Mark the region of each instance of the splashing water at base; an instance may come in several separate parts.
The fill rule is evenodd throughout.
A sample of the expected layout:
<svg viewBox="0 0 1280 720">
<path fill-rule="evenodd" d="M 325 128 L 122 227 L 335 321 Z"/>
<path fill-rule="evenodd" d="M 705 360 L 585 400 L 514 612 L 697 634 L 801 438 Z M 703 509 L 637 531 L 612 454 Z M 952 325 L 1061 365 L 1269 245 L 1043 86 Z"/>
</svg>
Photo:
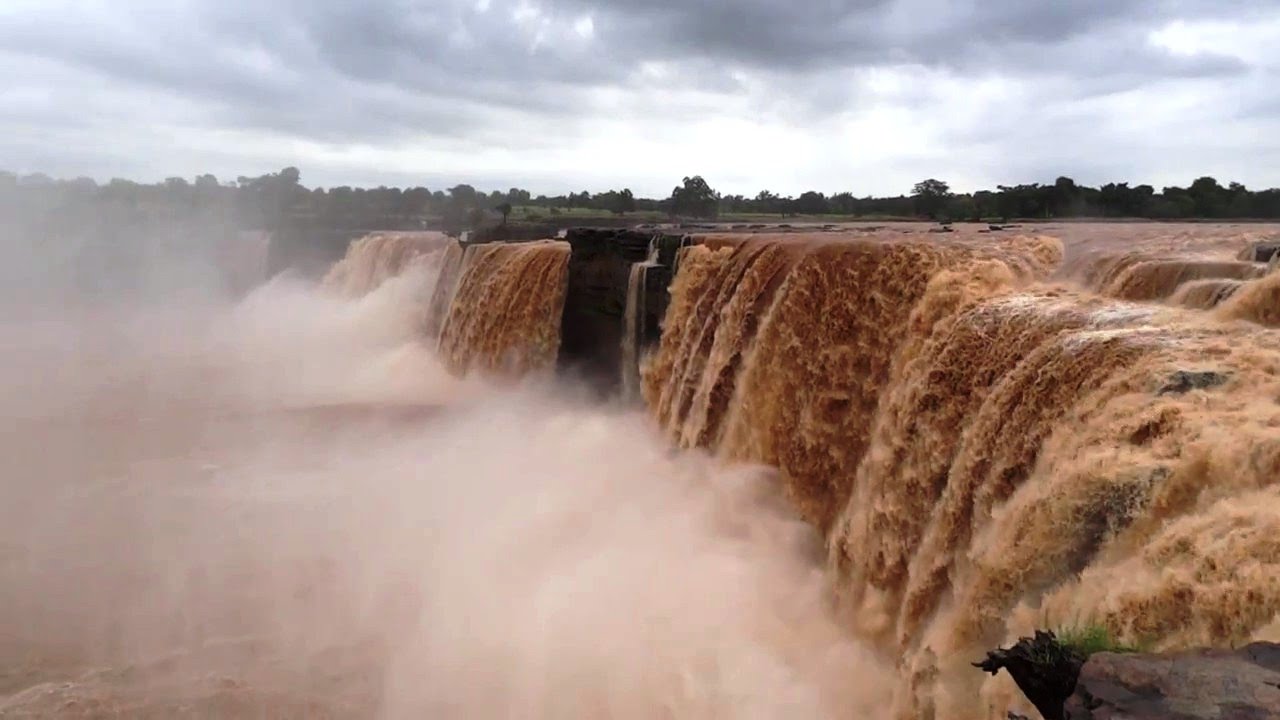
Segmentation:
<svg viewBox="0 0 1280 720">
<path fill-rule="evenodd" d="M 699 453 L 673 455 L 640 414 L 616 414 L 576 404 L 545 384 L 500 394 L 450 377 L 417 340 L 417 298 L 430 297 L 430 278 L 410 271 L 359 300 L 340 300 L 280 279 L 236 306 L 139 311 L 25 328 L 4 349 L 9 369 L 2 387 L 17 424 L 0 442 L 10 465 L 0 488 L 0 715 L 70 717 L 877 717 L 891 683 L 882 664 L 840 629 L 826 600 L 820 538 L 788 511 L 768 470 L 724 470 Z"/>
</svg>

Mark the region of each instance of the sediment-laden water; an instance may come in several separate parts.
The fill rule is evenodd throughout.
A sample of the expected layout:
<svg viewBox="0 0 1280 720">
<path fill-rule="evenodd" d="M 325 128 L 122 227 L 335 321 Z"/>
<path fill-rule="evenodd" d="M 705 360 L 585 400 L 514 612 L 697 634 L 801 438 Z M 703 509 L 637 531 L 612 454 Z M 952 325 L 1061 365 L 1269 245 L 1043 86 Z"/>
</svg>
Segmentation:
<svg viewBox="0 0 1280 720">
<path fill-rule="evenodd" d="M 14 629 L 0 640 L 0 711 L 37 716 L 738 717 L 1000 718 L 1023 707 L 1005 679 L 991 680 L 968 665 L 985 650 L 1035 628 L 1101 623 L 1123 640 L 1166 648 L 1274 637 L 1280 627 L 1280 349 L 1274 279 L 1262 264 L 1237 259 L 1257 230 L 1074 226 L 1014 234 L 872 232 L 711 238 L 681 249 L 660 344 L 641 365 L 641 407 L 586 402 L 548 376 L 558 351 L 570 249 L 564 242 L 447 246 L 391 237 L 359 241 L 320 289 L 279 279 L 236 303 L 212 299 L 201 308 L 114 307 L 108 315 L 54 314 L 11 335 L 3 391 L 16 429 L 3 441 L 11 464 L 0 533 L 0 610 Z"/>
</svg>

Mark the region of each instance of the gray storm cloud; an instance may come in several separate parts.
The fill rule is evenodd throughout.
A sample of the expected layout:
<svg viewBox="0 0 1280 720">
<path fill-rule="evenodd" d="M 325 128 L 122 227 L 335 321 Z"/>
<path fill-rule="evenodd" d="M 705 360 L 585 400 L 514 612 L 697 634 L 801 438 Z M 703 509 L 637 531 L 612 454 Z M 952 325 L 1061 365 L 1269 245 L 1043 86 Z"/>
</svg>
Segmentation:
<svg viewBox="0 0 1280 720">
<path fill-rule="evenodd" d="M 375 159 L 310 157 L 318 145 L 341 157 L 351 147 L 453 153 L 414 172 L 427 179 L 458 178 L 505 186 L 538 173 L 551 193 L 576 186 L 574 149 L 594 140 L 598 119 L 682 129 L 682 113 L 702 116 L 722 98 L 726 117 L 742 112 L 795 133 L 822 135 L 827 118 L 881 112 L 887 104 L 924 124 L 935 123 L 955 96 L 925 88 L 882 97 L 868 78 L 887 71 L 909 79 L 926 76 L 955 89 L 993 80 L 1030 86 L 1012 107 L 974 96 L 978 108 L 1053 136 L 1045 106 L 1133 92 L 1163 93 L 1169 83 L 1213 82 L 1195 122 L 1209 128 L 1231 116 L 1230 105 L 1267 109 L 1251 95 L 1263 79 L 1274 79 L 1280 54 L 1246 60 L 1215 48 L 1179 50 L 1150 42 L 1151 34 L 1176 21 L 1258 23 L 1278 18 L 1270 2 L 1175 0 L 945 2 L 941 0 L 829 0 L 801 3 L 772 0 L 414 0 L 251 3 L 244 0 L 90 4 L 66 1 L 10 3 L 0 11 L 0 70 L 17 81 L 0 94 L 0 152 L 8 169 L 66 174 L 157 176 L 234 167 L 248 173 L 290 160 L 320 184 L 411 181 L 408 170 L 381 166 Z M 994 146 L 1049 175 L 1089 169 L 1067 166 L 996 125 L 944 129 L 937 141 L 969 139 L 945 149 L 954 162 L 980 162 Z M 1067 122 L 1059 135 L 1093 153 L 1127 162 L 1132 180 L 1159 171 L 1138 152 L 1108 144 L 1108 129 L 1118 117 L 1102 107 L 1084 125 L 1099 129 L 1094 137 L 1076 137 Z M 1244 172 L 1259 150 L 1256 137 L 1241 137 L 1216 150 L 1212 170 L 1229 174 L 1234 162 Z M 151 131 L 157 124 L 206 134 L 229 131 L 262 140 L 200 146 Z M 482 150 L 505 153 L 485 167 L 467 173 L 456 158 Z M 837 177 L 814 167 L 812 185 L 826 189 Z M 618 182 L 643 186 L 648 179 L 618 169 Z M 1254 123 L 1273 123 L 1276 116 L 1253 110 Z M 695 169 L 714 178 L 718 167 Z"/>
</svg>

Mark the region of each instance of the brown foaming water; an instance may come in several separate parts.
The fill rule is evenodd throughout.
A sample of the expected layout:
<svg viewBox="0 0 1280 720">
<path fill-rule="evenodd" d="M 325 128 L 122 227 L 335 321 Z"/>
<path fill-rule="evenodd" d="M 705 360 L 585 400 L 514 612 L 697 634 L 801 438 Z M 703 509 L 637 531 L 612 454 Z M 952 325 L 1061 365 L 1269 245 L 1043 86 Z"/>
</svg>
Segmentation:
<svg viewBox="0 0 1280 720">
<path fill-rule="evenodd" d="M 353 298 L 361 297 L 378 288 L 383 282 L 402 274 L 413 262 L 439 262 L 427 257 L 445 250 L 450 241 L 444 234 L 432 232 L 384 232 L 370 234 L 353 242 L 344 258 L 330 269 L 322 282 L 325 287 L 346 297 Z"/>
<path fill-rule="evenodd" d="M 913 298 L 922 295 L 933 274 L 949 262 L 1013 276 L 1047 270 L 1061 252 L 1055 240 L 1023 237 L 998 245 L 961 241 L 902 242 L 897 239 L 763 237 L 713 255 L 724 261 L 703 292 L 691 292 L 673 300 L 658 356 L 650 370 L 647 399 L 659 418 L 682 446 L 713 445 L 731 459 L 745 459 L 780 467 L 791 478 L 788 487 L 804 514 L 823 528 L 828 527 L 848 486 L 841 478 L 861 454 L 879 390 L 887 380 L 892 353 L 908 324 Z M 659 374 L 666 367 L 673 368 L 665 378 Z"/>
<path fill-rule="evenodd" d="M 1168 302 L 1173 305 L 1194 309 L 1208 310 L 1218 306 L 1237 292 L 1246 283 L 1240 280 L 1209 279 L 1188 281 L 1180 285 Z"/>
<path fill-rule="evenodd" d="M 1228 280 L 1246 280 L 1260 277 L 1266 270 L 1260 264 L 1241 261 L 1188 258 L 1156 258 L 1152 259 L 1139 257 L 1130 263 L 1119 266 L 1108 279 L 1107 284 L 1102 288 L 1104 294 L 1123 300 L 1148 301 L 1164 299 L 1174 295 L 1183 284 L 1209 279 Z"/>
<path fill-rule="evenodd" d="M 1245 320 L 1269 327 L 1280 327 L 1280 272 L 1273 272 L 1269 275 L 1254 281 L 1245 283 L 1227 300 L 1223 302 L 1217 311 L 1217 317 L 1226 320 Z"/>
<path fill-rule="evenodd" d="M 1276 552 L 1280 345 L 1273 330 L 1213 314 L 1119 301 L 1046 281 L 1187 249 L 1187 258 L 1233 257 L 1249 236 L 1221 228 L 1155 231 L 1036 228 L 1048 237 L 877 235 L 737 239 L 684 249 L 661 346 L 642 377 L 646 398 L 666 437 L 635 415 L 576 404 L 538 384 L 499 393 L 453 376 L 514 352 L 542 359 L 558 284 L 529 288 L 513 278 L 555 277 L 555 248 L 524 255 L 459 249 L 447 313 L 459 312 L 453 349 L 470 359 L 446 370 L 420 334 L 424 298 L 443 294 L 418 265 L 353 301 L 276 286 L 200 323 L 159 313 L 54 324 L 17 343 L 3 390 L 18 431 L 3 439 L 15 479 L 4 486 L 2 612 L 17 621 L 5 641 L 4 710 L 38 715 L 175 716 L 892 717 L 989 718 L 1020 707 L 1005 679 L 990 680 L 967 665 L 985 649 L 1032 628 L 1101 621 L 1124 639 L 1172 647 L 1274 634 L 1280 601 Z M 1162 392 L 1180 370 L 1221 372 L 1224 384 L 1183 394 Z M 537 292 L 535 313 L 511 315 L 512 295 Z M 671 438 L 746 465 L 666 448 Z M 798 523 L 778 493 L 784 489 L 814 526 Z M 422 408 L 397 419 L 379 410 L 389 403 Z"/>
<path fill-rule="evenodd" d="M 1019 705 L 1005 680 L 987 680 L 967 666 L 981 651 L 1034 628 L 1100 622 L 1123 638 L 1168 647 L 1249 639 L 1265 633 L 1280 609 L 1279 560 L 1269 541 L 1280 427 L 1280 336 L 1253 325 L 1220 322 L 1210 315 L 1110 300 L 1067 285 L 1056 287 L 1035 278 L 1073 276 L 1053 256 L 1054 242 L 1033 238 L 940 238 L 920 235 L 842 241 L 821 237 L 754 240 L 726 250 L 689 250 L 689 277 L 677 277 L 661 348 L 644 380 L 650 410 L 679 444 L 707 446 L 722 457 L 776 465 L 788 494 L 827 537 L 832 582 L 859 636 L 899 660 L 896 717 L 999 717 Z M 1250 236 L 1220 232 L 1196 244 L 1195 230 L 1176 237 L 1155 236 L 1110 255 L 1093 228 L 1085 240 L 1066 233 L 1059 251 L 1095 288 L 1153 287 L 1131 271 L 1154 256 L 1167 264 L 1150 276 L 1162 296 L 1206 266 L 1194 254 L 1172 264 L 1165 259 L 1170 247 L 1217 247 L 1227 271 L 1252 274 L 1257 267 L 1231 260 Z M 1183 370 L 1221 373 L 1223 385 L 1182 394 L 1161 392 Z M 1219 551 L 1247 570 L 1234 582 L 1213 559 Z M 1266 288 L 1270 278 L 1249 283 L 1219 310 L 1229 316 L 1249 287 Z M 1090 247 L 1104 259 L 1083 261 Z M 1266 317 L 1253 308 L 1234 316 Z"/>
<path fill-rule="evenodd" d="M 560 328 L 568 282 L 569 244 L 558 240 L 513 244 L 497 243 L 467 247 L 460 259 L 455 251 L 445 262 L 458 264 L 456 271 L 446 264 L 446 273 L 457 274 L 456 288 L 449 293 L 448 309 L 441 324 L 438 351 L 446 366 L 459 375 L 476 372 L 492 376 L 521 377 L 533 372 L 548 371 L 554 367 L 560 344 Z M 432 313 L 438 312 L 433 299 Z"/>
<path fill-rule="evenodd" d="M 18 717 L 877 717 L 887 703 L 888 669 L 843 629 L 825 592 L 821 539 L 782 502 L 770 469 L 727 468 L 699 453 L 673 454 L 642 415 L 581 405 L 539 382 L 497 391 L 446 372 L 420 335 L 420 299 L 432 292 L 432 277 L 415 267 L 353 300 L 279 280 L 234 307 L 140 309 L 130 314 L 68 318 L 10 333 L 0 390 L 14 422 L 0 442 L 7 464 L 0 501 L 0 714 Z"/>
</svg>

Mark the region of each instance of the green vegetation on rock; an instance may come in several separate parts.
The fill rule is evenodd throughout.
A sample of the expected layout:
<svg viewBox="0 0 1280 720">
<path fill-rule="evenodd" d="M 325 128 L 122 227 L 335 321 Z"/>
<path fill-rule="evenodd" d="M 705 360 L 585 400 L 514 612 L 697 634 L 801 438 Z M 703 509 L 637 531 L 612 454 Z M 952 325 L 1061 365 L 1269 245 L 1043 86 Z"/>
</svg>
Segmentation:
<svg viewBox="0 0 1280 720">
<path fill-rule="evenodd" d="M 1122 642 L 1112 634 L 1109 629 L 1101 625 L 1077 625 L 1058 629 L 1053 633 L 1059 644 L 1086 659 L 1092 655 L 1100 652 L 1123 653 L 1136 653 L 1145 652 L 1150 649 L 1142 645 L 1130 645 Z"/>
</svg>

